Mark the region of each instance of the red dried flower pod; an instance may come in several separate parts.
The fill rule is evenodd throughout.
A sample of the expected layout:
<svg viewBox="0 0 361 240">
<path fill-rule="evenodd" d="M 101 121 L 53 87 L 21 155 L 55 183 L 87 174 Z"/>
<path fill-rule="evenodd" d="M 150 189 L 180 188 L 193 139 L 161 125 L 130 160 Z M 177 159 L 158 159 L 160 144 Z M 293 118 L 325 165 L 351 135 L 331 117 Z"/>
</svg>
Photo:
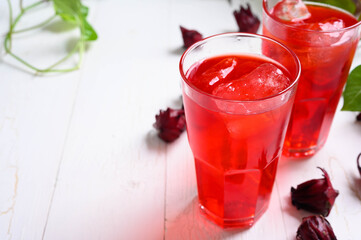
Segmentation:
<svg viewBox="0 0 361 240">
<path fill-rule="evenodd" d="M 335 199 L 339 194 L 339 192 L 333 188 L 328 175 L 324 169 L 318 168 L 324 173 L 324 178 L 320 179 L 315 179 L 307 181 L 299 185 L 295 188 L 291 187 L 291 194 L 292 204 L 298 208 L 296 209 L 302 209 L 325 216 L 328 216 L 333 206 Z"/>
<path fill-rule="evenodd" d="M 185 114 L 183 109 L 177 110 L 169 108 L 168 107 L 166 111 L 160 110 L 159 114 L 155 116 L 156 120 L 156 121 L 153 125 L 158 131 L 158 136 L 163 140 L 166 142 L 172 142 L 179 137 L 181 133 L 185 130 L 186 126 Z"/>
<path fill-rule="evenodd" d="M 185 49 L 189 47 L 196 42 L 202 40 L 203 38 L 202 34 L 195 30 L 190 30 L 185 28 L 181 26 L 180 27 L 183 39 Z"/>
<path fill-rule="evenodd" d="M 247 2 L 247 9 L 240 6 L 240 10 L 238 11 L 234 11 L 233 14 L 236 20 L 240 32 L 257 33 L 258 29 L 260 25 L 260 21 L 257 16 L 252 13 L 251 9 L 249 4 Z"/>
<path fill-rule="evenodd" d="M 357 158 L 357 164 L 358 170 L 361 176 L 361 168 L 360 163 L 361 157 L 361 153 L 360 153 Z"/>
<path fill-rule="evenodd" d="M 337 240 L 337 239 L 329 222 L 322 216 L 311 216 L 303 218 L 302 222 L 297 231 L 296 239 L 299 240 Z"/>
<path fill-rule="evenodd" d="M 359 113 L 356 117 L 357 122 L 358 121 L 361 121 L 361 113 Z"/>
</svg>

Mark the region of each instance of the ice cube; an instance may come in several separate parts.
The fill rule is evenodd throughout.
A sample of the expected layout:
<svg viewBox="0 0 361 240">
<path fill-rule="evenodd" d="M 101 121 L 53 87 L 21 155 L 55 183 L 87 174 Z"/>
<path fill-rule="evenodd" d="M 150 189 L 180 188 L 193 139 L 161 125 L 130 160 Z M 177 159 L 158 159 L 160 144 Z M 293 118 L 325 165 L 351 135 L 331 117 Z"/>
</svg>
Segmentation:
<svg viewBox="0 0 361 240">
<path fill-rule="evenodd" d="M 311 15 L 308 10 L 306 5 L 301 1 L 303 0 L 283 0 L 276 4 L 272 11 L 272 14 L 278 18 L 284 21 L 293 22 L 297 22 L 302 21 L 311 17 Z"/>
<path fill-rule="evenodd" d="M 343 20 L 335 17 L 326 19 L 320 22 L 312 23 L 305 24 L 304 28 L 312 30 L 317 31 L 316 33 L 310 32 L 304 35 L 307 40 L 314 46 L 320 46 L 324 47 L 328 46 L 332 46 L 344 43 L 344 42 L 349 40 L 350 36 L 349 37 L 348 31 L 336 31 L 345 28 L 345 24 Z"/>
<path fill-rule="evenodd" d="M 333 18 L 329 18 L 320 22 L 312 23 L 307 25 L 307 28 L 312 30 L 321 31 L 333 31 L 340 30 L 344 28 L 345 28 L 345 24 L 343 20 L 335 17 L 331 17 Z M 341 35 L 340 32 L 336 32 L 332 33 L 325 34 L 323 35 L 328 36 L 336 38 L 340 36 Z"/>
<path fill-rule="evenodd" d="M 229 83 L 222 83 L 214 89 L 213 94 L 223 99 L 236 100 L 253 100 L 262 98 L 276 94 L 288 87 L 291 82 L 289 78 L 284 75 L 281 69 L 270 63 L 263 63 L 249 73 Z M 262 131 L 265 122 L 269 122 L 269 112 L 273 109 L 277 108 L 284 104 L 287 99 L 279 97 L 277 101 L 238 102 L 230 101 L 222 101 L 215 98 L 215 103 L 219 109 L 220 115 L 224 122 L 231 137 L 235 139 L 240 139 L 253 136 Z M 240 115 L 244 115 L 244 117 L 240 117 Z"/>
<path fill-rule="evenodd" d="M 223 83 L 216 87 L 213 92 L 213 95 L 226 99 L 239 100 L 251 100 L 258 99 L 270 96 L 276 94 L 280 92 L 289 86 L 291 82 L 289 78 L 285 76 L 281 69 L 270 63 L 264 63 L 259 66 L 255 69 L 249 73 L 229 83 Z"/>
<path fill-rule="evenodd" d="M 234 70 L 237 64 L 236 58 L 232 57 L 224 58 L 220 60 L 215 60 L 213 59 L 211 63 L 203 63 L 197 65 L 189 72 L 187 76 L 192 82 L 196 87 L 210 94 L 211 94 L 214 88 L 215 87 L 226 80 Z M 206 69 L 202 68 L 202 65 L 202 64 L 207 66 Z M 202 69 L 198 69 L 201 67 Z"/>
<path fill-rule="evenodd" d="M 345 28 L 345 24 L 343 20 L 335 17 L 333 17 L 328 19 L 327 19 L 320 22 L 308 24 L 307 28 L 312 30 L 323 31 L 332 31 L 339 30 Z"/>
<path fill-rule="evenodd" d="M 212 86 L 221 80 L 224 80 L 232 71 L 235 67 L 237 63 L 237 62 L 234 57 L 230 57 L 224 59 L 208 69 L 204 72 L 202 73 L 202 77 L 207 80 L 209 85 Z"/>
</svg>

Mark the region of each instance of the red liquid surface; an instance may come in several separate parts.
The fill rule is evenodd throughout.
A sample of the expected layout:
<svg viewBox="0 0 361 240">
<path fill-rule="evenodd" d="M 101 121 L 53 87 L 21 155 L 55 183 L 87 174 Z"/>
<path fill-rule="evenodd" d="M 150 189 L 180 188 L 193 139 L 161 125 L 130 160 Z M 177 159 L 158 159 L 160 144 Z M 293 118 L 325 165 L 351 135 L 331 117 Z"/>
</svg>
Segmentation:
<svg viewBox="0 0 361 240">
<path fill-rule="evenodd" d="M 269 107 L 258 113 L 232 113 L 232 105 L 223 105 L 210 96 L 200 100 L 185 91 L 183 95 L 187 121 L 187 130 L 190 144 L 195 160 L 199 198 L 200 204 L 206 215 L 223 227 L 249 227 L 267 209 L 275 177 L 278 159 L 279 159 L 289 117 L 293 99 L 285 100 L 281 103 L 268 101 Z M 269 60 L 252 56 L 222 56 L 209 59 L 195 65 L 189 70 L 187 76 L 190 84 L 202 91 L 222 98 L 244 100 L 263 98 L 277 93 L 288 87 L 291 83 L 286 70 L 280 66 L 271 65 Z M 274 82 L 266 83 L 262 86 L 256 86 L 263 74 L 271 75 Z M 249 106 L 257 108 L 260 102 L 256 102 Z"/>
<path fill-rule="evenodd" d="M 302 66 L 302 70 L 294 105 L 286 137 L 284 148 L 284 155 L 289 157 L 300 158 L 310 157 L 318 151 L 324 144 L 327 138 L 331 125 L 344 85 L 346 81 L 359 38 L 359 31 L 358 27 L 337 32 L 320 33 L 321 29 L 325 30 L 340 29 L 354 25 L 358 22 L 354 17 L 342 11 L 326 7 L 307 5 L 311 17 L 303 21 L 295 22 L 285 22 L 274 16 L 272 18 L 264 14 L 263 34 L 267 36 L 277 39 L 285 44 L 294 51 L 299 58 Z M 268 48 L 269 55 L 281 59 L 281 55 L 277 56 L 278 52 Z M 289 27 L 290 25 L 298 27 L 297 28 Z"/>
</svg>

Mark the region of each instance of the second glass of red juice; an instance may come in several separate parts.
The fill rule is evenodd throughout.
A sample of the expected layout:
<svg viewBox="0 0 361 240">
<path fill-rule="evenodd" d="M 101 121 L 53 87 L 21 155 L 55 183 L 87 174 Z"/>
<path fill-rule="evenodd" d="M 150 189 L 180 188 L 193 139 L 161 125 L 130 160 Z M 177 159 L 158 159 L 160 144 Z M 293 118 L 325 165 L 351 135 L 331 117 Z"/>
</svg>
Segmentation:
<svg viewBox="0 0 361 240">
<path fill-rule="evenodd" d="M 263 0 L 263 34 L 278 40 L 293 50 L 300 59 L 302 71 L 284 146 L 284 155 L 291 158 L 308 158 L 313 155 L 325 144 L 337 106 L 345 84 L 360 36 L 360 22 L 350 14 L 340 9 L 329 5 L 298 0 Z M 282 54 L 270 46 L 269 51 L 276 57 L 282 58 Z"/>
<path fill-rule="evenodd" d="M 198 194 L 201 211 L 217 224 L 225 228 L 239 228 L 250 227 L 267 209 L 275 178 L 278 160 L 280 157 L 293 102 L 300 73 L 300 64 L 295 54 L 279 42 L 263 36 L 243 33 L 229 33 L 214 36 L 198 42 L 189 48 L 182 56 L 180 62 L 184 105 L 187 124 L 188 140 L 194 156 L 197 178 Z M 282 58 L 271 56 L 268 47 L 275 49 L 282 54 Z"/>
</svg>

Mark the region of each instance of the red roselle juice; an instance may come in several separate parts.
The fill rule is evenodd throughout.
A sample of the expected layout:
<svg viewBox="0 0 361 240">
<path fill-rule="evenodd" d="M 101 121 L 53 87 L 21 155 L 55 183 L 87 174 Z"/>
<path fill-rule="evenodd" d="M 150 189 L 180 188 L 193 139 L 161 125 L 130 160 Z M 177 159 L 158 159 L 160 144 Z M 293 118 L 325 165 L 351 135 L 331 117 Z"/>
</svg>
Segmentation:
<svg viewBox="0 0 361 240">
<path fill-rule="evenodd" d="M 287 97 L 277 96 L 292 84 L 290 74 L 283 66 L 268 58 L 252 55 L 224 55 L 210 58 L 194 64 L 187 72 L 188 84 L 197 91 L 191 92 L 184 87 L 183 97 L 186 114 L 188 139 L 195 159 L 199 202 L 204 213 L 218 224 L 224 227 L 240 227 L 251 226 L 263 213 L 267 209 L 275 177 L 278 159 L 279 159 L 293 101 L 294 93 L 293 89 Z M 277 97 L 264 100 L 260 100 L 275 95 Z M 197 94 L 204 95 L 198 98 Z"/>
<path fill-rule="evenodd" d="M 288 129 L 284 146 L 284 155 L 289 157 L 300 158 L 310 157 L 318 151 L 324 144 L 327 138 L 336 109 L 345 84 L 360 35 L 360 30 L 356 19 L 351 15 L 339 9 L 320 4 L 314 5 L 305 3 L 309 14 L 301 19 L 293 19 L 279 12 L 280 6 L 287 7 L 286 1 L 280 1 L 274 6 L 269 6 L 276 1 L 264 0 L 263 34 L 282 42 L 295 52 L 301 63 L 302 69 L 292 114 Z M 273 57 L 281 59 L 282 55 L 272 49 L 268 49 Z"/>
</svg>

